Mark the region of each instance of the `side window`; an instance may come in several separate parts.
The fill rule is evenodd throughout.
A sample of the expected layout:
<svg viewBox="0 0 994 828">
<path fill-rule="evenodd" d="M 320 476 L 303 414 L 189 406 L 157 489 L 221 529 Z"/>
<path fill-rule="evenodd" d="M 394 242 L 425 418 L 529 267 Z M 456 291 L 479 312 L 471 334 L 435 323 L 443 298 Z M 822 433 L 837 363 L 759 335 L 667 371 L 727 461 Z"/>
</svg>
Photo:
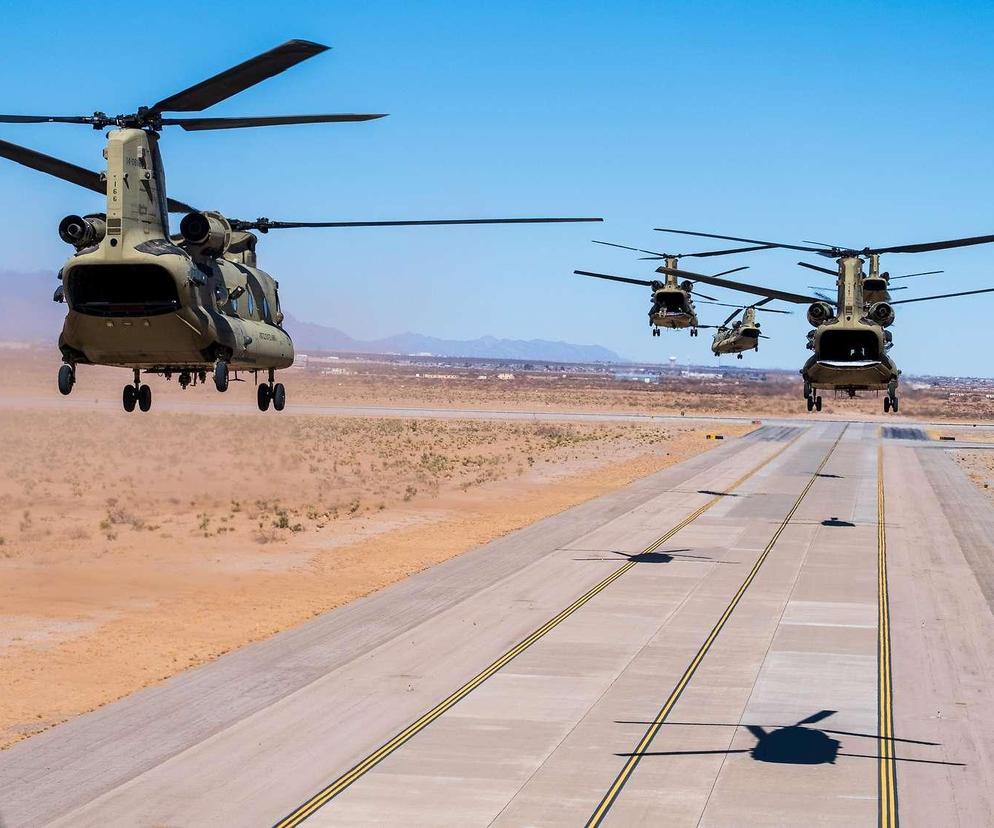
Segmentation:
<svg viewBox="0 0 994 828">
<path fill-rule="evenodd" d="M 250 316 L 254 315 L 255 307 L 255 303 L 253 295 L 251 289 L 248 289 L 246 293 L 246 302 L 247 314 Z"/>
<path fill-rule="evenodd" d="M 233 313 L 238 314 L 238 308 L 239 300 L 240 299 L 236 298 L 230 301 L 230 306 Z"/>
<path fill-rule="evenodd" d="M 271 320 L 270 313 L 270 309 L 268 299 L 265 294 L 263 294 L 261 304 L 261 315 L 263 320 L 268 322 Z"/>
</svg>

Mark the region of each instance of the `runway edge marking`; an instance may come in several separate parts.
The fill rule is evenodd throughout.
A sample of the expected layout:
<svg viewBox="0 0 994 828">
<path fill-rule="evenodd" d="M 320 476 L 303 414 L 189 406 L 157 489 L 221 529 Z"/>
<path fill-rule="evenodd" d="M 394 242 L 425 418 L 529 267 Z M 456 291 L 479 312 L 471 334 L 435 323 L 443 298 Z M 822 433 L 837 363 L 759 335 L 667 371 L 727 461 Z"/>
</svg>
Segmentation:
<svg viewBox="0 0 994 828">
<path fill-rule="evenodd" d="M 810 478 L 791 508 L 762 552 L 699 649 L 621 770 L 587 821 L 586 828 L 600 826 L 675 705 L 756 576 L 781 535 L 839 444 L 849 426 L 846 424 Z"/>
<path fill-rule="evenodd" d="M 635 558 L 653 552 L 723 499 L 724 495 L 717 495 L 695 510 L 635 556 L 505 653 L 494 662 L 358 763 L 275 824 L 273 828 L 290 828 L 300 824 L 425 728 L 454 706 L 466 696 L 639 563 Z M 727 487 L 728 492 L 738 488 L 793 446 L 808 429 L 803 429 L 784 446 Z"/>
<path fill-rule="evenodd" d="M 884 473 L 884 448 L 880 443 L 877 455 L 878 561 L 878 725 L 879 747 L 878 774 L 879 806 L 879 825 L 883 828 L 895 828 L 899 825 L 893 713 L 892 662 L 891 655 L 889 597 L 887 574 Z"/>
</svg>

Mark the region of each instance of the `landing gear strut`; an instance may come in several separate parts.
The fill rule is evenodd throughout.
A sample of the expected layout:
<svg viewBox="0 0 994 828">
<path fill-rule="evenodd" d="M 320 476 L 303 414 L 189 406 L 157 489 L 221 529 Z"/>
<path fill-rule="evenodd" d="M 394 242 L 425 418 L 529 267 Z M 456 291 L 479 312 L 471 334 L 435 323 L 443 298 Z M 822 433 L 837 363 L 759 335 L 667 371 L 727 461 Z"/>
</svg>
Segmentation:
<svg viewBox="0 0 994 828">
<path fill-rule="evenodd" d="M 213 375 L 215 386 L 219 392 L 225 392 L 229 384 L 229 371 L 227 363 L 220 359 L 218 359 L 214 366 Z"/>
<path fill-rule="evenodd" d="M 274 410 L 281 411 L 285 408 L 286 400 L 285 386 L 281 383 L 274 383 L 274 370 L 269 368 L 268 377 L 268 383 L 260 384 L 257 389 L 257 400 L 258 406 L 261 411 L 267 411 L 271 402 Z"/>
<path fill-rule="evenodd" d="M 70 394 L 76 381 L 75 376 L 75 366 L 69 363 L 61 365 L 58 374 L 58 389 L 62 395 L 66 395 Z"/>
<path fill-rule="evenodd" d="M 896 414 L 899 410 L 899 401 L 896 393 L 897 387 L 897 383 L 893 381 L 888 384 L 887 395 L 884 400 L 884 413 L 892 412 Z"/>
<path fill-rule="evenodd" d="M 126 412 L 133 412 L 136 406 L 143 412 L 149 411 L 152 404 L 152 393 L 150 387 L 146 384 L 142 384 L 140 380 L 140 370 L 136 368 L 134 371 L 134 383 L 124 386 L 122 397 L 122 403 Z"/>
</svg>

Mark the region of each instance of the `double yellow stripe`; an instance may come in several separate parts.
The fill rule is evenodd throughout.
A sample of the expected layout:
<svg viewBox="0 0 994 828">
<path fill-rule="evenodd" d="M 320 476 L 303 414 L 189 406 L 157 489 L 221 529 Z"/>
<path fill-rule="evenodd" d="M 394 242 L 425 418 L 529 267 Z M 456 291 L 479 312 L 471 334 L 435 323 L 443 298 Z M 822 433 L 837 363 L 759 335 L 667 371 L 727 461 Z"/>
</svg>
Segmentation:
<svg viewBox="0 0 994 828">
<path fill-rule="evenodd" d="M 586 823 L 587 828 L 592 828 L 601 824 L 672 710 L 703 660 L 754 579 L 779 538 L 788 525 L 799 506 L 812 487 L 848 428 L 847 423 L 826 454 L 742 583 L 694 657 L 623 767 Z"/>
<path fill-rule="evenodd" d="M 475 689 L 635 566 L 639 556 L 634 557 L 597 584 L 471 679 L 384 744 L 277 823 L 275 828 L 288 828 L 298 825 L 350 786 L 376 765 L 445 713 Z M 643 550 L 640 556 L 653 552 L 723 499 L 722 494 L 712 498 L 681 521 Z M 729 487 L 729 491 L 735 490 L 778 457 L 799 439 L 799 434 L 786 445 L 737 480 Z"/>
<path fill-rule="evenodd" d="M 878 446 L 877 476 L 878 534 L 878 718 L 879 752 L 878 770 L 879 774 L 879 825 L 885 828 L 894 828 L 898 825 L 897 790 L 893 711 L 889 602 L 887 574 L 883 445 Z"/>
</svg>

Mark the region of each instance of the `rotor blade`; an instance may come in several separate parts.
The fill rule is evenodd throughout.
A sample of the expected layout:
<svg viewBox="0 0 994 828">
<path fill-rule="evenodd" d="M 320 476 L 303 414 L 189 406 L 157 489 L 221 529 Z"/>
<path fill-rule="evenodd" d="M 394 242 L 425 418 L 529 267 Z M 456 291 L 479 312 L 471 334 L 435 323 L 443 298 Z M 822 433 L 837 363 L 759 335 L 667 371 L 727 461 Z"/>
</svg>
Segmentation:
<svg viewBox="0 0 994 828">
<path fill-rule="evenodd" d="M 765 248 L 778 248 L 793 249 L 808 252 L 824 253 L 827 249 L 820 247 L 808 247 L 739 237 L 735 237 L 701 232 L 681 230 L 666 228 L 654 228 L 656 231 L 701 237 L 719 239 L 740 242 L 761 246 Z"/>
<path fill-rule="evenodd" d="M 4 157 L 30 168 L 40 171 L 101 194 L 106 195 L 106 185 L 99 173 L 80 167 L 70 163 L 6 141 L 0 141 L 0 156 Z"/>
<path fill-rule="evenodd" d="M 574 274 L 625 283 L 651 287 L 653 282 L 649 281 L 592 272 L 574 270 Z"/>
<path fill-rule="evenodd" d="M 735 268 L 731 269 L 714 274 L 713 273 L 713 277 L 717 277 L 726 275 L 744 270 L 749 269 L 747 265 Z"/>
<path fill-rule="evenodd" d="M 651 254 L 653 258 L 665 258 L 666 254 L 657 252 L 609 242 L 596 240 L 592 240 L 594 243 L 639 252 Z"/>
<path fill-rule="evenodd" d="M 893 305 L 933 300 L 985 293 L 994 292 L 994 288 L 976 290 L 938 295 L 901 300 L 897 300 L 889 303 Z"/>
<path fill-rule="evenodd" d="M 717 299 L 696 291 L 695 289 L 692 293 L 693 296 L 698 296 L 710 301 L 713 303 L 717 303 Z"/>
<path fill-rule="evenodd" d="M 658 272 L 684 277 L 692 280 L 740 291 L 769 297 L 800 304 L 822 301 L 818 298 L 765 287 L 742 283 L 665 267 L 658 267 Z"/>
<path fill-rule="evenodd" d="M 172 198 L 167 198 L 168 211 L 172 213 L 184 213 L 199 212 L 196 208 L 185 203 Z"/>
<path fill-rule="evenodd" d="M 409 220 L 395 221 L 345 222 L 299 222 L 273 221 L 263 217 L 253 221 L 231 220 L 232 229 L 243 230 L 257 229 L 264 232 L 274 229 L 378 227 L 412 226 L 467 225 L 502 224 L 563 223 L 586 222 L 602 222 L 603 218 L 570 218 L 552 217 L 550 218 L 508 218 L 486 219 Z"/>
<path fill-rule="evenodd" d="M 736 317 L 745 309 L 740 307 L 731 313 L 724 321 L 721 325 L 721 327 L 725 327 Z"/>
<path fill-rule="evenodd" d="M 915 273 L 892 277 L 890 277 L 890 281 L 891 281 L 916 277 L 927 275 L 932 275 L 944 273 L 944 270 L 938 270 L 934 271 L 931 271 Z"/>
<path fill-rule="evenodd" d="M 806 268 L 833 276 L 838 276 L 838 271 L 805 262 L 797 262 L 798 265 Z"/>
<path fill-rule="evenodd" d="M 845 246 L 841 245 L 835 245 L 812 240 L 801 240 L 805 244 L 819 245 L 829 250 L 844 250 L 849 249 Z"/>
<path fill-rule="evenodd" d="M 768 339 L 772 338 L 768 336 L 760 333 L 759 338 Z"/>
<path fill-rule="evenodd" d="M 771 249 L 773 245 L 763 244 L 751 246 L 696 253 L 682 254 L 681 257 L 705 257 L 720 256 L 762 250 Z"/>
<path fill-rule="evenodd" d="M 697 257 L 702 258 L 727 255 L 766 249 L 769 249 L 769 245 L 762 245 L 693 253 L 673 254 L 669 254 L 607 242 L 594 240 L 594 243 L 601 244 L 644 253 L 652 255 L 639 260 L 653 260 L 664 259 L 668 257 L 676 258 Z"/>
<path fill-rule="evenodd" d="M 280 116 L 205 118 L 165 118 L 161 120 L 162 125 L 178 125 L 187 131 L 197 131 L 298 124 L 345 122 L 360 122 L 386 117 L 386 114 L 327 114 L 321 115 Z"/>
<path fill-rule="evenodd" d="M 994 235 L 986 235 L 984 236 L 968 237 L 957 239 L 933 242 L 878 248 L 868 248 L 863 251 L 867 255 L 889 253 L 914 253 L 976 245 L 994 242 Z"/>
<path fill-rule="evenodd" d="M 91 116 L 44 116 L 22 115 L 0 115 L 0 123 L 60 123 L 83 124 L 89 124 L 93 121 Z"/>
<path fill-rule="evenodd" d="M 154 112 L 171 111 L 181 111 L 185 112 L 200 111 L 228 98 L 330 48 L 323 45 L 303 40 L 291 40 L 156 103 L 151 108 Z"/>
</svg>

